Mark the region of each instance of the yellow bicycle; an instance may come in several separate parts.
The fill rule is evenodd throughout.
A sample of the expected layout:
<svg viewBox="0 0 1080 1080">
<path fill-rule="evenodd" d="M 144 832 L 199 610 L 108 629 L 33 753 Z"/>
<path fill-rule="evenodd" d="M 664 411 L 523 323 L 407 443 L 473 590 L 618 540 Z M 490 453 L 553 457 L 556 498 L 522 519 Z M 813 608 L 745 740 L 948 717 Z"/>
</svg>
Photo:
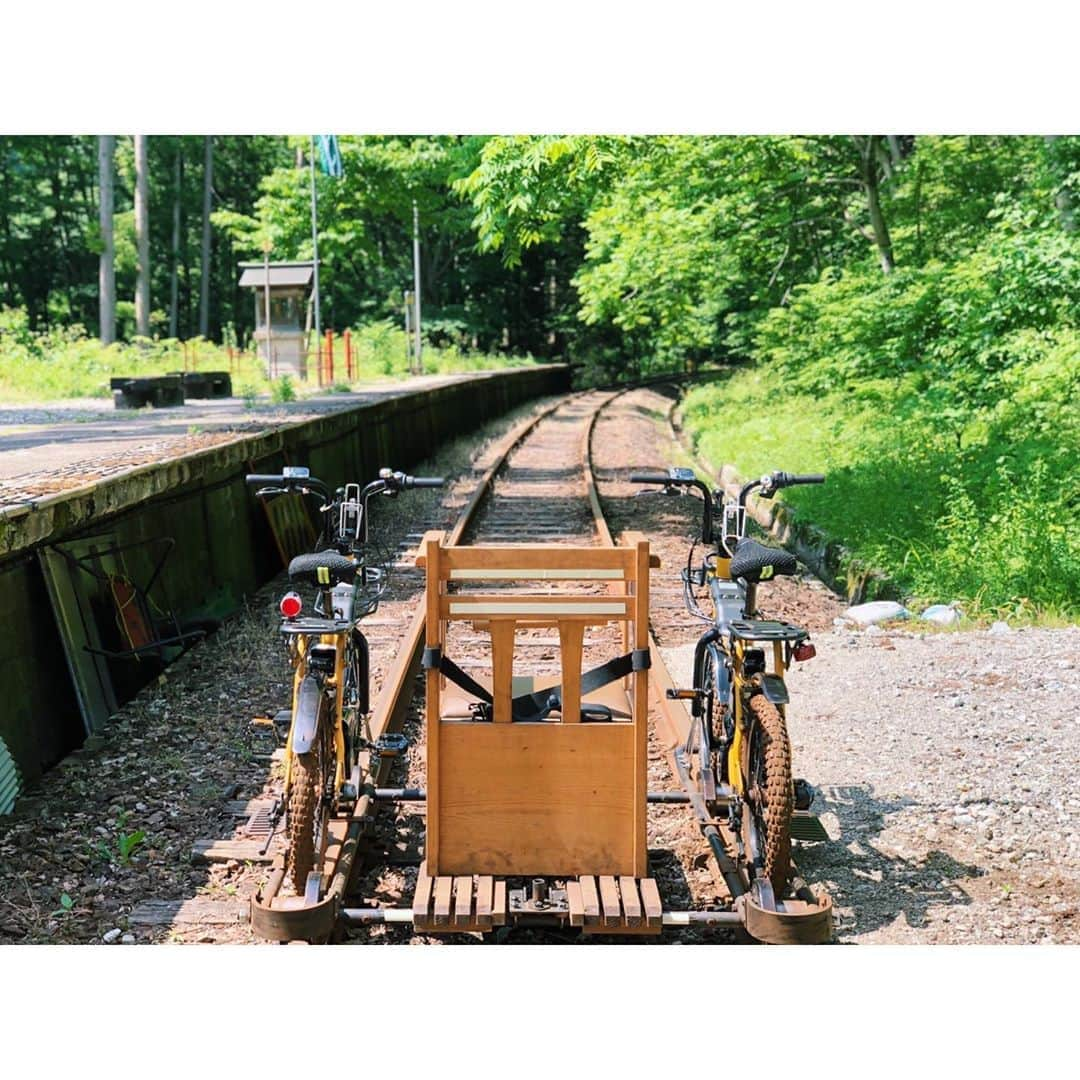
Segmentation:
<svg viewBox="0 0 1080 1080">
<path fill-rule="evenodd" d="M 403 736 L 387 735 L 371 745 L 362 735 L 362 721 L 370 709 L 369 648 L 358 624 L 375 611 L 387 583 L 386 568 L 371 558 L 368 529 L 368 503 L 375 496 L 393 497 L 411 488 L 442 487 L 443 479 L 415 477 L 385 469 L 369 485 L 349 484 L 333 493 L 305 468 L 291 467 L 278 474 L 250 474 L 245 479 L 265 499 L 291 494 L 318 499 L 323 526 L 317 551 L 292 558 L 288 570 L 290 581 L 311 586 L 317 591 L 311 615 L 305 615 L 301 594 L 290 590 L 280 599 L 281 627 L 294 675 L 291 720 L 285 751 L 284 793 L 278 810 L 285 815 L 288 844 L 285 871 L 296 892 L 316 901 L 321 887 L 321 867 L 328 843 L 330 818 L 335 812 L 351 810 L 361 786 L 359 758 L 362 749 L 388 756 L 403 750 Z"/>
<path fill-rule="evenodd" d="M 746 499 L 754 491 L 766 499 L 787 486 L 824 483 L 822 474 L 794 475 L 777 471 L 745 484 L 735 498 L 725 499 L 720 491 L 711 491 L 690 469 L 672 468 L 666 474 L 632 474 L 631 482 L 663 485 L 665 493 L 676 495 L 695 490 L 704 498 L 700 541 L 709 546 L 700 565 L 694 563 L 695 539 L 682 572 L 685 605 L 690 614 L 710 625 L 695 646 L 692 688 L 674 692 L 691 703 L 691 727 L 688 742 L 675 753 L 680 770 L 695 784 L 714 819 L 726 817 L 752 872 L 757 901 L 771 909 L 792 885 L 791 842 L 794 831 L 802 839 L 828 839 L 816 817 L 807 814 L 814 795 L 811 785 L 793 776 L 785 712 L 790 697 L 783 678 L 791 662 L 809 659 L 816 653 L 806 630 L 782 621 L 762 619 L 757 609 L 758 584 L 796 571 L 796 556 L 746 537 Z M 697 590 L 706 589 L 711 611 L 703 610 Z"/>
</svg>

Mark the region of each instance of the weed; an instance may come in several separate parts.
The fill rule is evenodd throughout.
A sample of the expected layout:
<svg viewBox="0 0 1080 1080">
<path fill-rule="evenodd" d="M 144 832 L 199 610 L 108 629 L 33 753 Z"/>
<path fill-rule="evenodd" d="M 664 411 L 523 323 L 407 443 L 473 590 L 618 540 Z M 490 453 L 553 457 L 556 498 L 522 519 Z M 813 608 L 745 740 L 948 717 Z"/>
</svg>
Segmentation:
<svg viewBox="0 0 1080 1080">
<path fill-rule="evenodd" d="M 286 374 L 281 376 L 277 381 L 273 383 L 271 390 L 271 398 L 274 403 L 279 404 L 291 402 L 296 399 L 296 392 L 290 376 Z"/>
<path fill-rule="evenodd" d="M 117 839 L 117 852 L 121 866 L 128 866 L 135 849 L 144 843 L 147 837 L 143 830 L 137 830 L 132 833 L 120 832 Z"/>
<path fill-rule="evenodd" d="M 74 908 L 74 900 L 67 892 L 61 894 L 59 901 L 60 907 L 56 910 L 52 912 L 50 917 L 56 917 L 70 914 Z"/>
</svg>

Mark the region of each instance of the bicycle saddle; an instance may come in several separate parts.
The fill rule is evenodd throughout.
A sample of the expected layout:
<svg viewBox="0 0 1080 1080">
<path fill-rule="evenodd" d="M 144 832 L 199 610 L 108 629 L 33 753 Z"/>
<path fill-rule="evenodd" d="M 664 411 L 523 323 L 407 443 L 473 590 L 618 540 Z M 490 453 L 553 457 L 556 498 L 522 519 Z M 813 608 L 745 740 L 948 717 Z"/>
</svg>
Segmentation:
<svg viewBox="0 0 1080 1080">
<path fill-rule="evenodd" d="M 784 550 L 770 547 L 748 538 L 744 538 L 739 541 L 730 565 L 731 578 L 740 578 L 754 583 L 780 575 L 790 575 L 796 573 L 797 563 L 795 556 Z"/>
<path fill-rule="evenodd" d="M 290 580 L 300 580 L 318 586 L 351 582 L 359 569 L 359 564 L 335 551 L 328 550 L 321 552 L 301 555 L 293 558 L 288 566 Z"/>
</svg>

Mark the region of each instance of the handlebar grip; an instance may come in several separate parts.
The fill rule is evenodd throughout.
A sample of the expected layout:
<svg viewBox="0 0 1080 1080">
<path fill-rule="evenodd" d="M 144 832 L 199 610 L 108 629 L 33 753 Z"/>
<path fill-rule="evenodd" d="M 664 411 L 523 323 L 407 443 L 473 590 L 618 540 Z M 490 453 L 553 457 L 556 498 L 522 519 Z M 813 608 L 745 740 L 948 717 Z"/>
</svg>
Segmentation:
<svg viewBox="0 0 1080 1080">
<path fill-rule="evenodd" d="M 279 474 L 247 474 L 245 477 L 245 483 L 250 486 L 257 486 L 280 485 L 285 484 L 285 479 L 283 475 Z"/>
<path fill-rule="evenodd" d="M 824 474 L 801 474 L 791 476 L 790 483 L 794 485 L 805 484 L 821 484 L 825 482 L 826 478 Z"/>
<path fill-rule="evenodd" d="M 444 486 L 445 482 L 445 478 L 439 477 L 405 477 L 404 488 L 440 488 Z"/>
<path fill-rule="evenodd" d="M 663 473 L 632 473 L 629 479 L 631 483 L 658 484 L 666 485 L 671 482 L 669 476 Z"/>
</svg>

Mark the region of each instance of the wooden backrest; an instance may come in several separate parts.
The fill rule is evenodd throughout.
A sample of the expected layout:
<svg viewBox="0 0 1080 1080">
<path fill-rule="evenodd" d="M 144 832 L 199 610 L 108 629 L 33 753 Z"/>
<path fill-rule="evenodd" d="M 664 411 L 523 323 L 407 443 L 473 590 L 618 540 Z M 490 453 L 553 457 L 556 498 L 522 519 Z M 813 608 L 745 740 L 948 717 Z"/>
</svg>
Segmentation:
<svg viewBox="0 0 1080 1080">
<path fill-rule="evenodd" d="M 491 633 L 492 723 L 442 715 L 443 676 L 432 668 L 426 675 L 426 698 L 428 818 L 426 848 L 429 874 L 646 874 L 647 671 L 640 669 L 626 679 L 628 708 L 618 722 L 581 724 L 583 636 L 587 626 L 619 623 L 623 652 L 648 649 L 649 544 L 640 534 L 628 534 L 622 547 L 606 548 L 530 545 L 490 547 L 444 547 L 442 532 L 425 535 L 417 560 L 426 570 L 427 648 L 445 651 L 448 627 L 463 620 Z M 555 627 L 560 642 L 562 711 L 558 720 L 531 723 L 512 720 L 515 632 L 527 627 Z M 538 594 L 536 583 L 553 586 Z"/>
</svg>

